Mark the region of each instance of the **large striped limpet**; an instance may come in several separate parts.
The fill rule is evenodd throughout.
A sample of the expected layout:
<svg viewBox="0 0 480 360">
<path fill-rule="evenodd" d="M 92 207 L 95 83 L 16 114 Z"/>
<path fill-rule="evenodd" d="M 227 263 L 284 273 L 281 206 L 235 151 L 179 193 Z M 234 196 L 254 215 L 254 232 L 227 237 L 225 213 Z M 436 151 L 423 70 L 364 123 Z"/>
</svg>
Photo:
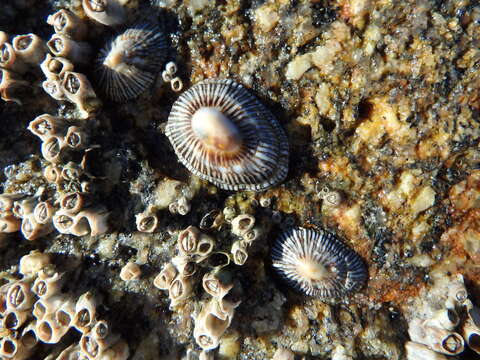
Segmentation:
<svg viewBox="0 0 480 360">
<path fill-rule="evenodd" d="M 180 161 L 194 174 L 213 183 L 222 189 L 233 190 L 249 190 L 260 191 L 284 181 L 288 171 L 289 150 L 287 137 L 277 121 L 268 109 L 263 106 L 260 102 L 241 85 L 229 79 L 208 79 L 198 83 L 182 94 L 173 105 L 166 128 L 166 133 Z"/>
<path fill-rule="evenodd" d="M 303 228 L 294 228 L 283 233 L 276 241 L 272 250 L 272 261 L 274 269 L 292 286 L 308 295 L 314 296 L 324 299 L 338 298 L 353 292 L 361 288 L 367 279 L 367 271 L 363 262 L 359 255 L 348 247 L 334 235 L 321 230 L 317 231 Z"/>
</svg>

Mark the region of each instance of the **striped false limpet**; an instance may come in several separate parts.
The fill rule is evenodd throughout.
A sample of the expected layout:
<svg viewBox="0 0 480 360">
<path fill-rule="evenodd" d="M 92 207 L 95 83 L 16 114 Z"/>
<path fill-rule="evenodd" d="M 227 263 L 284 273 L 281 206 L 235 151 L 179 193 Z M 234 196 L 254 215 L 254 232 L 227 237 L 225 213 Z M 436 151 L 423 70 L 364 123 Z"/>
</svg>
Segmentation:
<svg viewBox="0 0 480 360">
<path fill-rule="evenodd" d="M 274 268 L 290 285 L 308 295 L 326 299 L 343 297 L 361 288 L 367 279 L 367 271 L 361 257 L 332 234 L 322 230 L 318 231 L 302 228 L 293 228 L 282 234 L 276 241 L 272 250 L 272 260 Z"/>
<path fill-rule="evenodd" d="M 153 84 L 156 76 L 160 71 L 166 56 L 166 50 L 167 46 L 165 34 L 161 30 L 158 25 L 146 22 L 135 25 L 116 37 L 105 46 L 101 51 L 97 60 L 97 72 L 99 76 L 99 84 L 107 96 L 113 100 L 119 102 L 133 99 L 137 97 L 144 91 Z"/>
<path fill-rule="evenodd" d="M 182 94 L 173 105 L 166 128 L 166 133 L 180 161 L 194 174 L 225 190 L 247 190 L 260 191 L 280 183 L 287 176 L 289 153 L 288 139 L 272 113 L 241 85 L 229 79 L 208 79 L 198 83 Z"/>
</svg>

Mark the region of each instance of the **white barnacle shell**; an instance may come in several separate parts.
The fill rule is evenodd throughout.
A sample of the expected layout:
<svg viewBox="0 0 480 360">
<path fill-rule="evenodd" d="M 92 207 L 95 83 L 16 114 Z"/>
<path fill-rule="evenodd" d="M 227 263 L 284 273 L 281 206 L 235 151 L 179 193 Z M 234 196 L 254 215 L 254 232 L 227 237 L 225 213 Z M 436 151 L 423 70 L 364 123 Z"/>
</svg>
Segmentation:
<svg viewBox="0 0 480 360">
<path fill-rule="evenodd" d="M 367 272 L 363 262 L 359 255 L 345 245 L 332 234 L 328 232 L 302 228 L 293 228 L 282 234 L 276 241 L 272 250 L 272 261 L 274 269 L 288 282 L 295 288 L 309 295 L 325 299 L 340 297 L 357 290 L 362 287 L 367 277 Z"/>
<path fill-rule="evenodd" d="M 99 77 L 98 82 L 107 96 L 113 100 L 119 102 L 134 99 L 152 85 L 158 72 L 159 72 L 165 57 L 166 39 L 164 32 L 157 25 L 149 23 L 141 23 L 133 26 L 117 36 L 102 49 L 97 60 L 97 70 Z"/>
<path fill-rule="evenodd" d="M 21 35 L 17 35 L 12 41 L 12 45 L 18 57 L 22 59 L 23 62 L 33 65 L 37 65 L 41 63 L 43 59 L 44 59 L 48 49 L 44 41 L 38 36 L 34 34 L 30 33 L 30 34 Z"/>
<path fill-rule="evenodd" d="M 125 22 L 126 18 L 126 10 L 118 0 L 83 0 L 82 5 L 85 12 L 88 17 L 104 25 L 111 26 L 119 25 Z"/>
<path fill-rule="evenodd" d="M 249 190 L 260 191 L 282 182 L 288 173 L 289 149 L 288 140 L 278 122 L 267 108 L 263 105 L 241 85 L 229 79 L 208 79 L 198 83 L 182 94 L 173 105 L 166 128 L 166 134 L 180 160 L 193 174 L 211 182 L 221 188 L 229 190 Z"/>
</svg>

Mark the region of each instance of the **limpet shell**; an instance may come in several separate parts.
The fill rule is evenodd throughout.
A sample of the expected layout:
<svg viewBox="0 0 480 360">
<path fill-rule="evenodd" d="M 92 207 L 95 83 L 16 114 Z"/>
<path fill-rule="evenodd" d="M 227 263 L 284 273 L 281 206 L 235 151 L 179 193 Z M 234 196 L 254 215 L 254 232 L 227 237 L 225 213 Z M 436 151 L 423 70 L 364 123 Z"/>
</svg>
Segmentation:
<svg viewBox="0 0 480 360">
<path fill-rule="evenodd" d="M 272 249 L 272 261 L 274 269 L 293 287 L 303 292 L 307 295 L 318 297 L 324 299 L 339 298 L 358 290 L 364 285 L 367 277 L 367 271 L 361 257 L 332 234 L 322 230 L 316 230 L 301 228 L 293 228 L 283 233 L 276 241 Z"/>
<path fill-rule="evenodd" d="M 289 149 L 288 140 L 282 128 L 269 110 L 241 85 L 230 79 L 208 79 L 198 83 L 182 94 L 173 105 L 166 128 L 166 133 L 180 161 L 194 174 L 225 190 L 245 190 L 262 191 L 283 181 L 288 173 Z"/>
</svg>

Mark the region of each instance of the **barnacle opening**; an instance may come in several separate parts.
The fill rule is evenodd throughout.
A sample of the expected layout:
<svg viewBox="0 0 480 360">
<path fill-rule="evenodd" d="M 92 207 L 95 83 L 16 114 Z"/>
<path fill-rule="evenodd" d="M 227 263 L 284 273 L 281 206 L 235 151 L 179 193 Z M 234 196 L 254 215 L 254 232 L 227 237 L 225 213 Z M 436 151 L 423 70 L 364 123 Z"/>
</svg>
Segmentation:
<svg viewBox="0 0 480 360">
<path fill-rule="evenodd" d="M 80 82 L 79 78 L 72 73 L 69 73 L 66 78 L 65 81 L 65 89 L 71 93 L 72 94 L 76 94 L 80 88 L 81 85 Z"/>
<path fill-rule="evenodd" d="M 17 39 L 15 43 L 17 50 L 24 50 L 28 48 L 31 44 L 33 40 L 33 39 L 32 35 L 22 35 L 24 36 L 17 37 Z"/>
<path fill-rule="evenodd" d="M 105 0 L 87 0 L 85 3 L 86 5 L 89 9 L 90 10 L 94 12 L 104 12 L 106 9 L 107 5 L 107 1 Z"/>
<path fill-rule="evenodd" d="M 11 340 L 8 339 L 4 340 L 2 345 L 2 349 L 5 354 L 13 355 L 15 354 L 17 349 L 16 344 Z"/>
<path fill-rule="evenodd" d="M 5 43 L 0 46 L 0 63 L 5 63 L 9 61 L 11 57 L 10 51 L 9 47 L 7 43 Z"/>
</svg>

